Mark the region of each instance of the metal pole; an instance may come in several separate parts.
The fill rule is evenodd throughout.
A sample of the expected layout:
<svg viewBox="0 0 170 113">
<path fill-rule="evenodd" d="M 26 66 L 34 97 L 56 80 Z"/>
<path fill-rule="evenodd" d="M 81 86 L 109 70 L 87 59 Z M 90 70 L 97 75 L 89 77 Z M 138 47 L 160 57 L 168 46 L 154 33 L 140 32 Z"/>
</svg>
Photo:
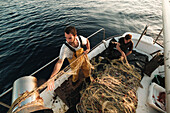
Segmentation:
<svg viewBox="0 0 170 113">
<path fill-rule="evenodd" d="M 1 94 L 0 97 L 0 98 L 12 90 L 13 88 L 12 87 L 10 88 L 6 91 Z"/>
<path fill-rule="evenodd" d="M 170 67 L 169 69 L 170 65 L 170 14 L 169 10 L 170 12 L 169 0 L 163 0 L 162 6 L 163 8 L 163 28 L 164 44 L 164 60 L 165 64 L 164 62 L 165 72 L 165 85 L 166 91 L 165 89 L 166 93 L 166 112 L 169 113 L 170 113 Z"/>
<path fill-rule="evenodd" d="M 146 33 L 148 27 L 147 24 L 141 35 L 135 47 L 136 48 L 140 41 L 143 35 Z"/>
<path fill-rule="evenodd" d="M 155 40 L 153 44 L 155 44 L 161 34 L 163 30 L 163 28 L 162 28 L 159 34 Z"/>
<path fill-rule="evenodd" d="M 104 32 L 103 30 L 103 40 L 105 40 L 105 29 L 103 27 Z"/>
<path fill-rule="evenodd" d="M 100 29 L 91 35 L 86 38 L 90 38 L 99 32 L 105 29 L 103 28 Z"/>
</svg>

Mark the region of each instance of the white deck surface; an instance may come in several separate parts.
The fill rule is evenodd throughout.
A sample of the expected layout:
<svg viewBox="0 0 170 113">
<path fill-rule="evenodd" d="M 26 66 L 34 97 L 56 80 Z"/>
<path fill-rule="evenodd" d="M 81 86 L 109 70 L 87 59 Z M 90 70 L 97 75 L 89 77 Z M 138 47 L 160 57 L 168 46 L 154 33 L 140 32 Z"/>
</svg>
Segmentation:
<svg viewBox="0 0 170 113">
<path fill-rule="evenodd" d="M 152 79 L 154 76 L 155 75 L 156 75 L 158 71 L 156 70 L 155 70 L 152 75 L 152 77 L 147 77 L 149 76 L 145 75 L 141 82 L 141 83 L 143 87 L 144 88 L 140 88 L 140 86 L 137 91 L 138 101 L 138 105 L 136 111 L 138 113 L 161 113 L 155 109 L 151 107 L 150 106 L 147 102 L 149 90 L 148 91 L 149 87 L 150 83 L 151 83 Z"/>
<path fill-rule="evenodd" d="M 137 91 L 138 101 L 138 106 L 136 110 L 137 113 L 161 113 L 155 109 L 151 107 L 150 106 L 147 102 L 148 96 L 148 89 L 154 75 L 158 75 L 160 71 L 161 72 L 164 71 L 162 67 L 158 69 L 157 69 L 153 72 L 151 77 L 148 77 L 146 74 L 143 78 L 141 82 L 141 83 L 143 86 L 143 88 L 141 88 L 139 87 Z M 67 110 L 69 108 L 58 98 L 55 100 L 54 100 L 53 99 L 53 92 L 49 92 L 45 91 L 41 93 L 41 97 L 43 97 L 44 101 L 46 107 L 52 108 L 54 111 L 54 113 L 58 113 L 59 112 L 63 113 L 63 110 Z M 149 54 L 156 51 L 157 50 L 164 50 L 161 47 L 155 44 L 153 46 L 152 42 L 151 42 L 148 40 L 152 38 L 150 37 L 145 37 L 147 38 L 143 39 L 142 40 L 137 48 L 141 53 L 141 49 L 142 50 L 146 50 L 142 52 L 142 53 L 147 55 L 150 57 L 149 59 L 153 58 L 149 55 Z M 88 55 L 89 59 L 90 59 L 102 52 L 105 48 L 105 45 L 107 48 L 109 44 L 108 40 L 104 45 L 103 43 L 91 52 Z M 69 78 L 68 77 L 64 76 L 58 79 L 61 81 L 59 82 L 60 84 Z M 139 34 L 131 33 L 136 40 L 137 37 L 138 39 L 140 35 Z M 55 104 L 51 103 L 53 102 L 51 101 L 56 101 L 56 100 L 60 100 L 61 101 Z M 57 84 L 58 82 L 55 81 L 55 86 L 59 86 L 61 85 Z M 137 41 L 134 41 L 134 47 L 135 45 Z M 154 47 L 154 51 L 150 51 L 151 48 L 153 50 Z M 121 37 L 117 37 L 115 38 L 119 38 Z M 127 34 L 126 32 L 124 35 Z M 143 41 L 143 45 L 142 43 Z"/>
</svg>

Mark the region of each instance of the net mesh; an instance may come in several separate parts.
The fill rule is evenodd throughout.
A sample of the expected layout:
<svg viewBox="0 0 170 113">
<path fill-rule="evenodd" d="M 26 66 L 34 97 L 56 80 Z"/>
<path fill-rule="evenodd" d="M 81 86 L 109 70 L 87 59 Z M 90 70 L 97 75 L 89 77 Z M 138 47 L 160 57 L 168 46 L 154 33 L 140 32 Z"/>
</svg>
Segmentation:
<svg viewBox="0 0 170 113">
<path fill-rule="evenodd" d="M 51 78 L 46 82 L 39 87 L 33 90 L 34 91 L 27 92 L 29 91 L 24 92 L 21 96 L 16 99 L 10 107 L 10 110 L 9 108 L 8 113 L 12 113 L 13 109 L 18 106 L 18 108 L 21 102 L 22 102 L 31 96 L 35 93 L 40 91 L 48 86 L 48 85 L 52 80 L 56 80 L 57 79 L 61 76 L 65 74 L 69 75 L 74 74 L 81 68 L 82 64 L 85 60 L 90 64 L 88 65 L 90 69 L 93 68 L 93 67 L 88 60 L 87 56 L 83 54 L 82 55 L 77 58 L 77 59 L 67 66 L 62 70 L 54 76 Z M 72 70 L 70 66 L 70 65 L 74 64 L 75 63 L 77 64 Z M 68 71 L 70 68 L 71 70 L 72 71 Z"/>
<path fill-rule="evenodd" d="M 122 59 L 114 60 L 104 59 L 100 57 L 97 59 L 98 63 L 97 63 L 95 58 L 91 60 L 92 65 L 96 68 L 92 72 L 93 77 L 95 78 L 89 86 L 82 94 L 79 105 L 78 110 L 79 111 L 90 113 L 130 113 L 135 112 L 135 111 L 137 107 L 137 98 L 136 93 L 138 86 L 140 86 L 141 75 L 138 72 L 133 65 L 129 65 L 128 63 L 121 63 Z M 102 61 L 105 60 L 105 62 Z"/>
<path fill-rule="evenodd" d="M 93 58 L 90 63 L 85 55 L 83 55 L 79 57 L 73 62 L 71 63 L 79 62 L 75 68 L 68 72 L 69 68 L 70 70 L 70 65 L 65 68 L 48 81 L 33 91 L 30 92 L 26 92 L 21 96 L 12 104 L 10 109 L 9 109 L 8 113 L 11 113 L 13 108 L 14 108 L 27 98 L 31 96 L 32 94 L 45 88 L 51 80 L 53 80 L 57 79 L 64 74 L 74 74 L 77 70 L 81 68 L 82 63 L 85 59 L 90 65 L 88 67 L 93 69 L 91 73 L 94 76 L 90 76 L 91 81 L 92 81 L 90 85 L 82 91 L 82 95 L 78 109 L 78 111 L 80 111 L 90 113 L 96 113 L 100 112 L 105 113 L 130 113 L 135 112 L 135 111 L 137 107 L 137 98 L 136 93 L 138 86 L 140 86 L 141 75 L 138 72 L 133 65 L 128 64 L 126 58 L 126 63 L 123 62 L 123 59 L 114 60 L 110 60 L 106 58 L 104 60 L 101 56 L 97 59 Z M 81 57 L 83 57 L 83 61 L 82 59 Z"/>
</svg>

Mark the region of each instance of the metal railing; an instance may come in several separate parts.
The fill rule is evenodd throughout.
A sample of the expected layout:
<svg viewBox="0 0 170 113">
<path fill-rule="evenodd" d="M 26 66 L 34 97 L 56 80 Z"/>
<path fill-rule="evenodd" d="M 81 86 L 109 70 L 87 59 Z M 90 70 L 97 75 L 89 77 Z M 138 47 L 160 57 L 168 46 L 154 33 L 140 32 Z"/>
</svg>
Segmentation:
<svg viewBox="0 0 170 113">
<path fill-rule="evenodd" d="M 33 76 L 34 75 L 49 65 L 58 59 L 60 57 L 57 57 L 42 67 L 37 70 L 28 76 Z M 103 39 L 105 39 L 105 30 L 106 29 L 102 28 L 100 29 L 89 36 L 87 37 L 88 39 L 95 35 L 101 31 L 104 30 L 103 35 Z M 0 98 L 9 92 L 14 88 L 12 87 L 10 88 L 4 92 L 0 95 Z M 2 102 L 0 102 L 0 106 L 1 105 L 8 108 L 10 107 L 6 104 Z M 92 47 L 92 49 L 93 49 L 93 48 Z"/>
<path fill-rule="evenodd" d="M 101 31 L 104 30 L 103 37 L 104 40 L 105 38 L 105 30 L 106 29 L 102 28 L 100 29 L 89 36 L 87 37 L 88 39 L 95 35 Z"/>
</svg>

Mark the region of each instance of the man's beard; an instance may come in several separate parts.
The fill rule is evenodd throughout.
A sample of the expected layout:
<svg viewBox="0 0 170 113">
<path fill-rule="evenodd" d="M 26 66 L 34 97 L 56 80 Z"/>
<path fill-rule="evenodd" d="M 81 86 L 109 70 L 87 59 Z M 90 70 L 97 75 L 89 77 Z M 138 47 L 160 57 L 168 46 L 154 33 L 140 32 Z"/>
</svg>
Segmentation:
<svg viewBox="0 0 170 113">
<path fill-rule="evenodd" d="M 67 42 L 71 45 L 74 44 L 76 38 L 73 38 L 75 39 L 71 42 Z"/>
</svg>

